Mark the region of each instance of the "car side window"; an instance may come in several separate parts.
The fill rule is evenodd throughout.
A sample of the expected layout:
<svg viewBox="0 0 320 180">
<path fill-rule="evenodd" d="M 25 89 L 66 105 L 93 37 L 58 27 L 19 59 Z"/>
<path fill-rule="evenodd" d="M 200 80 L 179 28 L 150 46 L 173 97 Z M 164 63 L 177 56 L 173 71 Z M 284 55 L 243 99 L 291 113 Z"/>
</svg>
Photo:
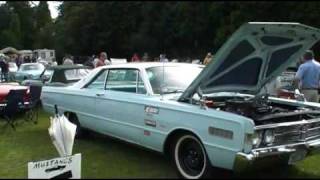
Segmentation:
<svg viewBox="0 0 320 180">
<path fill-rule="evenodd" d="M 53 73 L 54 73 L 54 71 L 50 69 L 46 69 L 48 70 L 45 70 L 41 77 L 41 79 L 47 81 L 51 81 Z"/>
<path fill-rule="evenodd" d="M 91 89 L 95 89 L 104 90 L 105 80 L 107 72 L 107 70 L 103 70 L 103 72 L 100 72 L 88 85 L 84 88 Z"/>
<path fill-rule="evenodd" d="M 107 79 L 106 88 L 107 90 L 120 91 L 134 93 L 142 94 L 146 94 L 146 90 L 143 82 L 139 74 L 139 71 L 134 69 L 111 69 L 113 70 L 109 70 L 109 73 Z"/>
</svg>

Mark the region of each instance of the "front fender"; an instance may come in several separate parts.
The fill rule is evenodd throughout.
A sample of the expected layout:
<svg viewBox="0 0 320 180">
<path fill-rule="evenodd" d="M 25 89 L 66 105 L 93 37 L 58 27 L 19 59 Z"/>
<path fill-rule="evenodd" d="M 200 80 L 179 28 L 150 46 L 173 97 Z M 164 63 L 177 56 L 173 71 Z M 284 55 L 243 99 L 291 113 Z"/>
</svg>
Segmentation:
<svg viewBox="0 0 320 180">
<path fill-rule="evenodd" d="M 159 106 L 160 110 L 158 115 L 154 115 L 154 119 L 160 121 L 160 127 L 167 127 L 167 139 L 173 133 L 178 130 L 186 130 L 196 135 L 204 145 L 210 161 L 213 166 L 230 169 L 232 169 L 236 153 L 245 151 L 246 147 L 245 142 L 245 138 L 246 134 L 252 134 L 254 130 L 254 121 L 248 118 L 231 113 L 210 109 L 201 109 L 194 105 L 187 104 L 183 104 L 179 106 L 173 106 L 166 104 L 166 106 Z M 166 146 L 165 142 L 162 146 Z"/>
</svg>

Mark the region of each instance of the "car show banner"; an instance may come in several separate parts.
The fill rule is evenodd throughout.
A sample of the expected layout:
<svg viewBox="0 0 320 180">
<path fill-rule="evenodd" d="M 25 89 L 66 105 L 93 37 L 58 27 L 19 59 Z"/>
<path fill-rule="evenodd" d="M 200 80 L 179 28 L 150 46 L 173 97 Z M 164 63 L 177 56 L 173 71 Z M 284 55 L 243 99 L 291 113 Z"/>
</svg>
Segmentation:
<svg viewBox="0 0 320 180">
<path fill-rule="evenodd" d="M 57 178 L 72 179 L 80 179 L 81 177 L 81 155 L 80 153 L 72 156 L 61 157 L 52 159 L 34 162 L 29 162 L 28 165 L 28 179 L 53 179 Z"/>
</svg>

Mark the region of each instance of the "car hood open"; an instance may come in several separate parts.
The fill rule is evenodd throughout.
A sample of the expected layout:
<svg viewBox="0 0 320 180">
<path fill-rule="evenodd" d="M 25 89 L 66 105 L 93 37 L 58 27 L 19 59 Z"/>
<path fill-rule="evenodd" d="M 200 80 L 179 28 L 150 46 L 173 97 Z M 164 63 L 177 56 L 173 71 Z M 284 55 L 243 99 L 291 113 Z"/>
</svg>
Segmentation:
<svg viewBox="0 0 320 180">
<path fill-rule="evenodd" d="M 262 87 L 279 75 L 292 63 L 301 57 L 305 51 L 312 47 L 320 39 L 320 30 L 315 28 L 298 23 L 274 22 L 249 22 L 241 26 L 216 53 L 211 61 L 190 85 L 179 98 L 180 102 L 190 98 L 199 90 L 204 94 L 208 94 L 216 92 L 238 92 L 255 95 L 259 93 Z"/>
</svg>

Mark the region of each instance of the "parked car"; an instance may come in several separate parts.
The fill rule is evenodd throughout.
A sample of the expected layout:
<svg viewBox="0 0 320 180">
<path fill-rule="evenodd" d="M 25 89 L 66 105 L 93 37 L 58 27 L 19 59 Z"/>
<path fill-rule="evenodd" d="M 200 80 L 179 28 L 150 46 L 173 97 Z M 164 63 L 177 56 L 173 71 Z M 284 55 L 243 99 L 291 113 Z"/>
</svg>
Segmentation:
<svg viewBox="0 0 320 180">
<path fill-rule="evenodd" d="M 30 79 L 39 79 L 40 76 L 43 71 L 44 71 L 45 67 L 43 64 L 37 63 L 23 63 L 25 64 L 21 64 L 17 72 L 16 71 L 15 80 L 18 82 L 22 82 L 23 80 Z"/>
<path fill-rule="evenodd" d="M 87 76 L 71 86 L 65 87 L 44 87 L 42 93 L 42 100 L 45 111 L 53 113 L 56 104 L 60 113 L 66 115 L 70 121 L 77 125 L 77 137 L 81 137 L 86 129 L 108 135 L 161 152 L 172 158 L 179 174 L 185 178 L 201 178 L 209 176 L 213 166 L 233 170 L 237 170 L 246 164 L 267 157 L 277 158 L 282 155 L 289 156 L 287 164 L 293 164 L 305 158 L 312 151 L 320 147 L 320 104 L 316 103 L 271 97 L 266 94 L 260 93 L 265 84 L 271 81 L 281 73 L 293 61 L 298 58 L 320 39 L 320 30 L 315 28 L 297 23 L 276 23 L 250 22 L 240 27 L 216 53 L 215 60 L 211 62 L 205 67 L 201 65 L 182 63 L 131 63 L 105 66 L 94 69 Z"/>
<path fill-rule="evenodd" d="M 28 86 L 24 86 L 20 85 L 17 83 L 0 83 L 0 104 L 4 103 L 4 101 L 9 93 L 11 89 L 12 90 L 17 90 L 22 89 L 26 90 L 25 96 L 25 100 L 28 101 L 30 97 L 29 91 L 29 87 Z"/>
<path fill-rule="evenodd" d="M 22 85 L 31 86 L 29 85 L 33 85 L 44 86 L 42 85 L 51 86 L 65 86 L 70 85 L 78 81 L 89 73 L 91 69 L 89 67 L 80 65 L 61 65 L 57 66 L 50 66 L 45 69 L 37 80 L 32 80 L 28 79 L 21 82 Z"/>
</svg>

